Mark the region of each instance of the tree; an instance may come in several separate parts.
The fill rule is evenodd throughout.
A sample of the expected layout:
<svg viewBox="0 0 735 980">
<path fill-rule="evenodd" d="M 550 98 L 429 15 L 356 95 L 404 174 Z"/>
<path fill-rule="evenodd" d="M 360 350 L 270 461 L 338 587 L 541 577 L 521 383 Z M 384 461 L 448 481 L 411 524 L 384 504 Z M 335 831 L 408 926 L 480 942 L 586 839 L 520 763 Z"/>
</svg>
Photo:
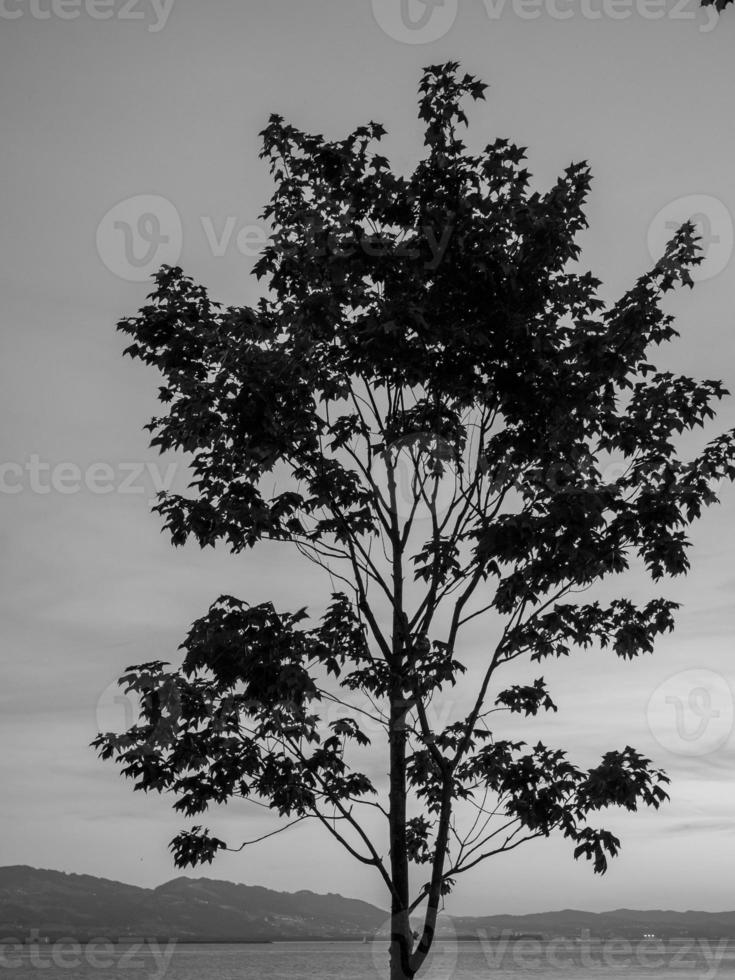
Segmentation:
<svg viewBox="0 0 735 980">
<path fill-rule="evenodd" d="M 164 414 L 149 424 L 155 447 L 191 453 L 191 494 L 162 493 L 156 507 L 174 544 L 225 545 L 236 554 L 267 540 L 290 544 L 331 576 L 333 591 L 321 619 L 223 595 L 189 630 L 180 667 L 158 661 L 129 668 L 120 683 L 142 698 L 139 722 L 123 734 L 103 733 L 93 742 L 103 758 L 116 760 L 138 789 L 173 793 L 175 809 L 193 817 L 237 796 L 267 806 L 291 823 L 314 819 L 355 858 L 381 875 L 391 902 L 391 978 L 404 980 L 418 973 L 432 945 L 438 910 L 458 876 L 497 854 L 558 831 L 602 874 L 621 842 L 593 820 L 606 807 L 660 806 L 667 776 L 630 746 L 607 752 L 592 769 L 579 768 L 560 750 L 503 737 L 503 711 L 527 717 L 556 709 L 543 678 L 515 684 L 509 663 L 558 658 L 595 643 L 624 659 L 652 651 L 656 637 L 672 628 L 676 604 L 661 597 L 642 603 L 573 598 L 638 563 L 654 581 L 689 570 L 687 528 L 716 497 L 712 482 L 735 476 L 735 433 L 717 437 L 693 460 L 683 460 L 677 438 L 711 419 L 723 386 L 658 371 L 649 358 L 677 334 L 660 301 L 701 261 L 692 224 L 683 224 L 654 268 L 612 306 L 599 299 L 600 281 L 576 267 L 590 176 L 585 163 L 570 166 L 547 193 L 532 192 L 523 149 L 500 139 L 473 155 L 458 137 L 463 98 L 482 99 L 485 86 L 450 63 L 426 68 L 420 84 L 419 117 L 424 121 L 426 153 L 410 176 L 396 175 L 375 148 L 385 130 L 372 121 L 338 142 L 301 132 L 274 114 L 261 136 L 276 189 L 264 212 L 273 234 L 254 271 L 269 287 L 255 308 L 222 308 L 177 268 L 161 268 L 147 306 L 118 325 L 133 340 L 126 353 L 161 371 Z M 227 843 L 197 824 L 170 843 L 177 866 L 210 861 Z M 433 710 L 470 665 L 482 671 L 448 724 L 436 725 Z M 478 659 L 462 647 L 468 623 L 483 615 L 497 634 Z M 387 786 L 364 771 L 381 750 L 387 756 Z"/>
</svg>

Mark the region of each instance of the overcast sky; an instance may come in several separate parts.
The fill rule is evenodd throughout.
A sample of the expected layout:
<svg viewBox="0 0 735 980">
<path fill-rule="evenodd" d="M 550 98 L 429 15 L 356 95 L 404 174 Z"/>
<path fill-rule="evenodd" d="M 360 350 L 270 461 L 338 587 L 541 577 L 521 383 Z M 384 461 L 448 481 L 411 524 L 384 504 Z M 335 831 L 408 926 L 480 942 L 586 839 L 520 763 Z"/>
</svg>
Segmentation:
<svg viewBox="0 0 735 980">
<path fill-rule="evenodd" d="M 156 376 L 124 358 L 114 322 L 139 308 L 148 289 L 141 279 L 162 261 L 177 261 L 224 303 L 251 303 L 259 294 L 249 271 L 262 236 L 257 217 L 271 187 L 258 153 L 258 132 L 274 110 L 298 126 L 337 138 L 372 118 L 390 130 L 385 145 L 397 169 L 409 168 L 422 147 L 415 114 L 416 87 L 422 66 L 453 58 L 490 84 L 487 101 L 472 108 L 470 142 L 480 145 L 502 135 L 526 147 L 537 186 L 545 187 L 572 161 L 588 159 L 594 176 L 583 260 L 615 298 L 646 270 L 676 221 L 702 214 L 708 253 L 697 288 L 670 303 L 683 338 L 661 357 L 666 366 L 735 386 L 735 275 L 731 216 L 735 211 L 735 128 L 732 123 L 735 9 L 721 17 L 679 0 L 466 0 L 432 9 L 408 0 L 402 20 L 400 0 L 208 0 L 135 0 L 0 0 L 0 100 L 1 138 L 0 324 L 3 340 L 0 426 L 3 680 L 0 690 L 0 864 L 25 863 L 152 885 L 175 875 L 166 844 L 182 824 L 162 799 L 139 795 L 86 746 L 100 726 L 110 728 L 125 715 L 110 685 L 128 663 L 172 658 L 189 625 L 222 591 L 286 608 L 323 607 L 325 584 L 286 551 L 272 547 L 242 556 L 171 548 L 147 505 L 157 482 L 181 481 L 183 469 L 149 451 L 142 427 L 155 410 Z M 692 575 L 664 591 L 684 603 L 677 633 L 661 642 L 655 656 L 630 665 L 592 651 L 547 671 L 560 715 L 533 730 L 585 763 L 604 750 L 632 743 L 670 771 L 673 803 L 660 812 L 611 817 L 607 824 L 623 838 L 623 851 L 603 880 L 572 860 L 568 843 L 544 840 L 480 868 L 460 884 L 450 909 L 463 913 L 630 906 L 716 909 L 731 906 L 735 779 L 732 727 L 735 495 L 726 487 L 721 504 L 696 527 Z M 203 874 L 282 889 L 330 890 L 385 903 L 381 884 L 310 827 L 300 827 L 241 855 L 225 855 Z M 234 842 L 271 828 L 266 816 L 235 807 L 210 815 L 208 826 Z M 649 587 L 635 575 L 609 594 L 643 595 Z M 485 636 L 480 628 L 468 636 L 469 659 L 481 657 Z M 729 399 L 711 432 L 735 425 L 735 408 Z"/>
</svg>

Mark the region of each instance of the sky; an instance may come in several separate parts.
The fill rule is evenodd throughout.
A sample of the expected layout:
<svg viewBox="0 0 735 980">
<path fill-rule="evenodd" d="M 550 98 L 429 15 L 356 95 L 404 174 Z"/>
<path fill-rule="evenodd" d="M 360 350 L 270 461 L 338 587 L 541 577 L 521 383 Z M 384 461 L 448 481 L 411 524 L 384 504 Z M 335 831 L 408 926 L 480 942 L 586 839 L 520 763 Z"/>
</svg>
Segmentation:
<svg viewBox="0 0 735 980">
<path fill-rule="evenodd" d="M 28 864 L 154 886 L 176 875 L 166 844 L 182 824 L 165 799 L 139 794 L 87 746 L 96 733 L 126 719 L 113 682 L 129 663 L 175 658 L 188 627 L 221 592 L 291 608 L 324 606 L 325 582 L 279 545 L 232 558 L 225 550 L 171 549 L 148 505 L 157 488 L 184 485 L 184 461 L 155 455 L 142 428 L 156 409 L 157 377 L 121 356 L 124 343 L 114 324 L 143 304 L 151 271 L 174 260 L 223 303 L 252 304 L 259 288 L 249 273 L 265 233 L 258 216 L 271 188 L 256 136 L 274 111 L 301 128 L 338 138 L 372 118 L 387 126 L 386 151 L 399 171 L 413 166 L 422 148 L 415 89 L 423 66 L 451 59 L 489 84 L 486 102 L 471 107 L 469 143 L 480 146 L 500 135 L 526 147 L 536 186 L 545 187 L 572 161 L 588 160 L 594 177 L 581 263 L 604 282 L 604 296 L 614 299 L 652 265 L 673 225 L 695 215 L 705 236 L 706 256 L 695 288 L 667 301 L 682 337 L 661 355 L 662 366 L 735 386 L 734 131 L 732 124 L 735 10 L 721 16 L 679 0 L 451 0 L 432 6 L 417 0 L 248 0 L 0 0 L 1 213 L 0 256 L 0 545 L 3 557 L 0 596 L 0 865 Z M 720 505 L 695 526 L 691 576 L 666 584 L 665 594 L 683 603 L 676 632 L 659 642 L 655 655 L 631 664 L 591 650 L 545 671 L 560 713 L 529 728 L 583 763 L 630 742 L 671 775 L 671 803 L 659 812 L 612 813 L 606 824 L 623 839 L 623 851 L 601 879 L 560 840 L 539 841 L 482 866 L 461 881 L 449 908 L 458 914 L 636 907 L 723 909 L 732 906 L 730 867 L 735 829 L 733 690 L 735 492 L 723 486 Z M 242 853 L 223 856 L 199 874 L 286 890 L 334 891 L 385 905 L 381 882 L 310 827 L 299 827 Z M 237 804 L 207 817 L 212 831 L 234 842 L 271 830 L 271 818 Z M 615 589 L 636 599 L 650 588 L 636 571 Z M 480 627 L 467 634 L 468 656 L 481 657 L 487 638 Z M 735 403 L 727 399 L 711 432 L 735 426 Z"/>
</svg>

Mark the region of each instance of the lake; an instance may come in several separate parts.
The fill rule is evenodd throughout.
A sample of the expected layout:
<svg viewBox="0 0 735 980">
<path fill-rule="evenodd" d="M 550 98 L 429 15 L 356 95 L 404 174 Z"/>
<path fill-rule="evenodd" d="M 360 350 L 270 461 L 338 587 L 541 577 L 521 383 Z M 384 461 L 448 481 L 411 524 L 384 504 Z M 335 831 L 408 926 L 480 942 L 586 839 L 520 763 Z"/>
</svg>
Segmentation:
<svg viewBox="0 0 735 980">
<path fill-rule="evenodd" d="M 85 946 L 68 942 L 36 947 L 0 946 L 0 978 L 11 980 L 206 980 L 364 980 L 383 980 L 388 947 L 382 943 L 278 943 L 259 945 L 169 945 L 152 942 L 113 947 L 102 942 Z M 531 980 L 535 978 L 615 980 L 638 980 L 669 977 L 684 980 L 735 980 L 735 943 L 714 940 L 650 941 L 589 941 L 555 940 L 550 942 L 501 940 L 497 942 L 438 943 L 427 967 L 420 976 L 426 980 L 480 980 L 484 978 Z"/>
</svg>

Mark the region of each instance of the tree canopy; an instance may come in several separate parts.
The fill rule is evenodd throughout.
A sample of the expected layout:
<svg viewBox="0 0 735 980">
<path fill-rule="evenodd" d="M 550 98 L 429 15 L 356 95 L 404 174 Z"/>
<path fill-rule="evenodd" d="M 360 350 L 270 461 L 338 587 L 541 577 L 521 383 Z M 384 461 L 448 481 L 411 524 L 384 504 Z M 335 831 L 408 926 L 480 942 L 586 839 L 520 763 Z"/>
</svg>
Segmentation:
<svg viewBox="0 0 735 980">
<path fill-rule="evenodd" d="M 460 138 L 465 100 L 484 99 L 484 85 L 449 62 L 426 69 L 419 85 L 419 116 L 425 127 L 425 154 L 410 175 L 396 174 L 376 148 L 386 131 L 373 121 L 337 141 L 302 132 L 274 114 L 261 136 L 276 190 L 263 212 L 273 234 L 254 270 L 266 288 L 254 308 L 222 307 L 178 268 L 162 267 L 146 306 L 118 326 L 132 341 L 125 352 L 160 371 L 162 414 L 149 423 L 154 447 L 190 453 L 192 479 L 188 494 L 162 493 L 156 507 L 174 544 L 224 545 L 236 554 L 267 540 L 293 545 L 332 582 L 320 615 L 222 595 L 190 629 L 179 666 L 160 661 L 130 667 L 120 683 L 141 695 L 141 718 L 127 733 L 102 733 L 93 744 L 142 789 L 174 794 L 176 810 L 194 818 L 235 796 L 266 805 L 290 823 L 311 819 L 383 879 L 392 905 L 392 978 L 414 977 L 429 953 L 442 900 L 463 872 L 530 839 L 559 833 L 602 874 L 621 843 L 596 820 L 607 807 L 659 806 L 666 798 L 666 775 L 629 745 L 607 752 L 593 768 L 577 767 L 563 750 L 503 736 L 504 712 L 528 717 L 556 709 L 543 677 L 517 684 L 511 665 L 520 659 L 541 663 L 596 644 L 627 660 L 652 650 L 657 637 L 672 629 L 676 604 L 662 596 L 638 604 L 624 596 L 607 603 L 586 595 L 598 583 L 640 565 L 656 581 L 689 571 L 687 528 L 715 498 L 714 481 L 735 476 L 735 434 L 718 435 L 695 458 L 683 458 L 679 437 L 711 420 L 723 386 L 656 369 L 654 352 L 677 335 L 661 299 L 678 286 L 692 286 L 691 270 L 701 261 L 693 224 L 682 225 L 657 263 L 612 305 L 600 299 L 601 282 L 578 264 L 590 175 L 586 163 L 573 164 L 544 192 L 533 189 L 523 149 L 501 138 L 474 154 Z M 178 866 L 210 861 L 227 843 L 197 824 L 171 842 Z M 464 643 L 468 624 L 482 616 L 489 620 L 483 648 Z M 454 688 L 455 716 L 438 726 L 432 708 Z M 469 691 L 461 683 L 469 665 L 481 673 Z M 410 918 L 424 910 L 416 943 Z"/>
</svg>

